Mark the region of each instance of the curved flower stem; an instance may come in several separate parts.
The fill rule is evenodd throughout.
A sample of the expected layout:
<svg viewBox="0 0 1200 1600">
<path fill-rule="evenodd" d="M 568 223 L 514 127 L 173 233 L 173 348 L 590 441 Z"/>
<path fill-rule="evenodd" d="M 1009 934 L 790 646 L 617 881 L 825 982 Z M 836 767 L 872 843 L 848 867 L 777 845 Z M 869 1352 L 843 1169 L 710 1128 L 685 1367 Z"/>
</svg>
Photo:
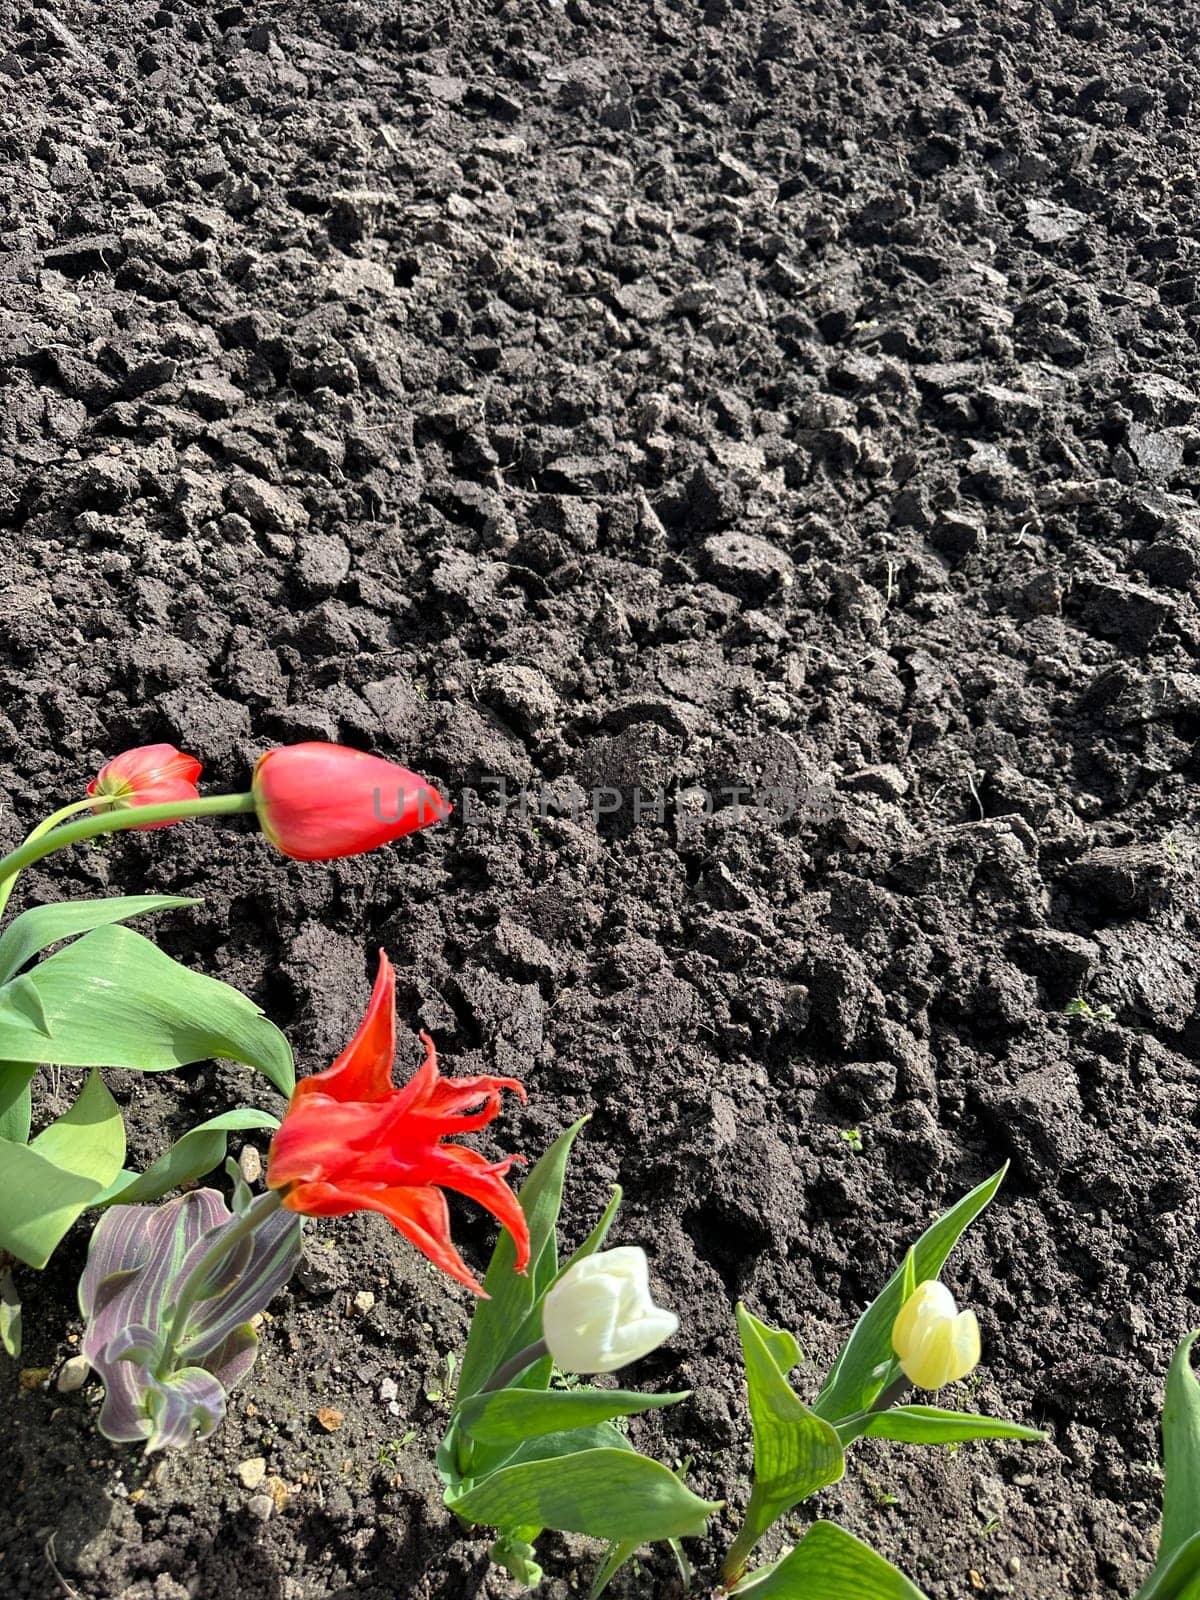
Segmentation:
<svg viewBox="0 0 1200 1600">
<path fill-rule="evenodd" d="M 39 836 L 37 830 L 19 847 L 0 859 L 0 886 L 27 866 L 66 846 L 110 832 L 140 828 L 156 822 L 172 822 L 197 817 L 251 812 L 256 808 L 253 792 L 223 795 L 188 801 L 134 806 L 54 827 Z"/>
<path fill-rule="evenodd" d="M 90 797 L 70 804 L 59 809 L 33 828 L 23 842 L 27 844 L 40 838 L 70 817 L 93 806 L 94 802 Z M 0 881 L 0 918 L 3 915 L 15 883 L 16 873 Z"/>
<path fill-rule="evenodd" d="M 158 1365 L 158 1376 L 163 1379 L 170 1376 L 176 1354 L 186 1332 L 188 1320 L 198 1300 L 203 1297 L 215 1271 L 227 1256 L 283 1205 L 284 1190 L 269 1190 L 254 1201 L 243 1214 L 221 1228 L 215 1240 L 182 1284 L 177 1298 L 168 1333 Z"/>
<path fill-rule="evenodd" d="M 486 1393 L 497 1391 L 507 1387 L 518 1376 L 537 1361 L 550 1354 L 545 1339 L 540 1339 L 521 1350 L 497 1370 L 479 1392 Z"/>
</svg>

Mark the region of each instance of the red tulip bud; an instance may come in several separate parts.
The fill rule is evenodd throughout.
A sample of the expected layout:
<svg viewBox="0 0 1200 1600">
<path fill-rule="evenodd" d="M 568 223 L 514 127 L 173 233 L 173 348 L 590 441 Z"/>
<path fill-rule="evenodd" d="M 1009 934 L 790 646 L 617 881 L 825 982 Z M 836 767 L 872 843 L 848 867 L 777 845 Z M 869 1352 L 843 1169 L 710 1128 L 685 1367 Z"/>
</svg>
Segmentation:
<svg viewBox="0 0 1200 1600">
<path fill-rule="evenodd" d="M 96 812 L 123 810 L 140 806 L 196 800 L 199 794 L 197 782 L 202 770 L 200 762 L 169 744 L 156 744 L 127 750 L 105 764 L 87 787 L 87 794 L 94 797 Z M 170 826 L 170 821 L 143 824 L 147 828 Z"/>
<path fill-rule="evenodd" d="M 323 742 L 308 742 L 272 750 L 261 757 L 255 768 L 252 787 L 261 830 L 282 853 L 299 860 L 325 860 L 361 854 L 447 817 L 452 808 L 429 783 L 408 769 L 365 752 Z"/>
</svg>

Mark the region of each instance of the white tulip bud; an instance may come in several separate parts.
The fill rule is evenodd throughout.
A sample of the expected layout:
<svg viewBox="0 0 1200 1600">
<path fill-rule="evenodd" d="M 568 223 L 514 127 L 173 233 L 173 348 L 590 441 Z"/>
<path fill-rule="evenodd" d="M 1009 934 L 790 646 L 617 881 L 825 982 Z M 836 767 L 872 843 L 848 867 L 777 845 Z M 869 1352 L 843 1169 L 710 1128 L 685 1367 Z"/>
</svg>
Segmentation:
<svg viewBox="0 0 1200 1600">
<path fill-rule="evenodd" d="M 903 1305 L 893 1325 L 892 1344 L 905 1376 L 917 1387 L 934 1390 L 966 1376 L 979 1363 L 981 1350 L 978 1323 L 973 1311 L 959 1312 L 953 1294 L 941 1281 L 931 1279 L 921 1283 Z"/>
<path fill-rule="evenodd" d="M 675 1314 L 656 1306 L 651 1298 L 647 1258 L 641 1246 L 626 1246 L 599 1252 L 575 1262 L 549 1290 L 543 1302 L 543 1338 L 556 1365 L 565 1372 L 592 1373 L 612 1372 L 648 1354 L 676 1332 L 680 1323 Z"/>
</svg>

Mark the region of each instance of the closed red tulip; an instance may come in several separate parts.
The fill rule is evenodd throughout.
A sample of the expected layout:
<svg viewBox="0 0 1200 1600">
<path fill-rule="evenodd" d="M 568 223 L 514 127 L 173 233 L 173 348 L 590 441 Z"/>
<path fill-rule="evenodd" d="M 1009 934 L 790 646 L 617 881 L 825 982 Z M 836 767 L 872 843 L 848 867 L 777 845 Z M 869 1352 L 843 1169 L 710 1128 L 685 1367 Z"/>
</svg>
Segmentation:
<svg viewBox="0 0 1200 1600">
<path fill-rule="evenodd" d="M 202 769 L 200 761 L 164 743 L 135 748 L 126 751 L 106 763 L 87 787 L 87 794 L 95 799 L 94 809 L 98 812 L 128 809 L 139 806 L 196 800 L 199 796 L 197 785 Z M 146 828 L 171 826 L 170 820 L 141 825 Z"/>
<path fill-rule="evenodd" d="M 267 1172 L 268 1187 L 283 1191 L 283 1206 L 309 1216 L 334 1216 L 367 1209 L 381 1213 L 438 1267 L 482 1297 L 484 1291 L 453 1245 L 444 1190 L 457 1191 L 484 1206 L 513 1235 L 519 1272 L 529 1264 L 530 1243 L 525 1215 L 503 1178 L 518 1157 L 489 1161 L 474 1149 L 442 1139 L 482 1128 L 498 1115 L 503 1089 L 525 1096 L 517 1080 L 488 1076 L 449 1079 L 441 1076 L 432 1039 L 422 1033 L 427 1057 L 413 1078 L 400 1090 L 392 1082 L 395 1041 L 395 977 L 383 951 L 367 1015 L 351 1043 L 326 1071 L 300 1080 L 272 1143 Z"/>
<path fill-rule="evenodd" d="M 252 785 L 261 830 L 282 853 L 299 860 L 327 860 L 364 853 L 449 816 L 451 807 L 430 784 L 408 769 L 365 752 L 324 742 L 308 742 L 274 749 L 258 759 Z"/>
</svg>

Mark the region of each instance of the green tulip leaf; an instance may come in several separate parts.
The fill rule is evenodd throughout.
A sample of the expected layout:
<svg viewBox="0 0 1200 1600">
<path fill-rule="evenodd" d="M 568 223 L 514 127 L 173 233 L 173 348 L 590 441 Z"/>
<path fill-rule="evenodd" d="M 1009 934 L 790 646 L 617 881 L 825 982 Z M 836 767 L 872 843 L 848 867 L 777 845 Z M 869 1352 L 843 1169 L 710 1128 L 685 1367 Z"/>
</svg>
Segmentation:
<svg viewBox="0 0 1200 1600">
<path fill-rule="evenodd" d="M 875 1551 L 832 1522 L 820 1521 L 813 1524 L 799 1545 L 774 1565 L 751 1575 L 732 1592 L 749 1600 L 927 1600 L 922 1591 Z"/>
<path fill-rule="evenodd" d="M 583 1534 L 615 1543 L 636 1539 L 639 1543 L 704 1534 L 708 1518 L 721 1507 L 698 1498 L 666 1467 L 633 1451 L 600 1448 L 506 1466 L 446 1502 L 452 1510 L 469 1521 L 502 1529 L 538 1527 Z"/>
<path fill-rule="evenodd" d="M 1194 1331 L 1181 1341 L 1174 1354 L 1168 1373 L 1162 1421 L 1165 1480 L 1163 1498 L 1162 1530 L 1158 1558 L 1160 1567 L 1200 1531 L 1200 1386 L 1192 1367 L 1192 1348 L 1198 1335 Z"/>
<path fill-rule="evenodd" d="M 93 1070 L 72 1108 L 27 1144 L 0 1139 L 0 1247 L 31 1267 L 44 1268 L 55 1248 L 80 1214 L 110 1185 L 120 1172 L 125 1152 L 125 1136 L 120 1111 L 98 1073 Z"/>
<path fill-rule="evenodd" d="M 27 910 L 14 919 L 0 936 L 0 984 L 6 983 L 35 955 L 52 944 L 101 927 L 155 911 L 195 906 L 203 902 L 196 899 L 162 895 L 133 895 L 42 905 Z"/>
<path fill-rule="evenodd" d="M 170 1191 L 181 1187 L 212 1171 L 224 1161 L 227 1147 L 227 1131 L 278 1128 L 280 1121 L 269 1113 L 251 1108 L 240 1108 L 214 1117 L 190 1130 L 178 1140 L 142 1174 L 123 1170 L 107 1188 L 90 1203 L 93 1207 L 156 1201 Z"/>
<path fill-rule="evenodd" d="M 1007 1171 L 1007 1164 L 975 1188 L 928 1227 L 913 1246 L 911 1263 L 908 1256 L 860 1318 L 836 1360 L 813 1406 L 818 1414 L 834 1423 L 869 1408 L 886 1384 L 895 1364 L 890 1333 L 903 1301 L 906 1283 L 920 1283 L 936 1277 L 967 1226 L 981 1213 L 995 1195 Z"/>
<path fill-rule="evenodd" d="M 460 1406 L 458 1415 L 461 1428 L 477 1442 L 513 1448 L 530 1439 L 624 1416 L 631 1416 L 668 1406 L 688 1397 L 688 1392 L 657 1394 L 586 1388 L 548 1391 L 512 1387 L 471 1397 Z"/>
<path fill-rule="evenodd" d="M 1136 1593 L 1134 1600 L 1200 1600 L 1200 1532 L 1182 1545 L 1178 1546 L 1166 1561 L 1160 1559 L 1149 1579 Z"/>
<path fill-rule="evenodd" d="M 225 1057 L 259 1068 L 284 1095 L 294 1088 L 294 1063 L 285 1037 L 251 1001 L 227 984 L 186 969 L 140 935 L 118 924 L 90 931 L 0 990 L 0 1059 L 67 1066 L 118 1066 L 146 1071 L 167 1070 L 210 1058 Z M 17 989 L 36 996 L 44 1026 L 40 1026 L 26 1002 L 12 1002 Z"/>
<path fill-rule="evenodd" d="M 523 1347 L 522 1329 L 557 1273 L 556 1227 L 561 1209 L 566 1165 L 574 1141 L 587 1119 L 583 1118 L 564 1131 L 535 1164 L 522 1186 L 518 1197 L 529 1227 L 531 1248 L 530 1267 L 524 1276 L 515 1272 L 515 1246 L 509 1232 L 502 1229 L 483 1283 L 489 1297 L 476 1305 L 456 1391 L 460 1402 L 480 1390 L 495 1371 Z M 547 1387 L 551 1366 L 546 1360 L 522 1376 L 525 1387 Z"/>
<path fill-rule="evenodd" d="M 33 1063 L 2 1061 L 0 1065 L 0 1139 L 21 1144 L 28 1143 L 32 1120 L 32 1103 L 30 1085 L 38 1066 Z"/>
<path fill-rule="evenodd" d="M 853 1435 L 888 1439 L 895 1442 L 936 1445 L 979 1439 L 1013 1439 L 1039 1443 L 1047 1437 L 1043 1431 L 1007 1420 L 920 1405 L 900 1405 L 880 1413 L 864 1426 L 855 1425 Z"/>
<path fill-rule="evenodd" d="M 796 1342 L 790 1335 L 759 1322 L 739 1303 L 736 1312 L 745 1365 L 753 1438 L 754 1472 L 751 1494 L 743 1525 L 724 1569 L 726 1577 L 736 1575 L 761 1536 L 785 1513 L 818 1490 L 840 1480 L 846 1467 L 844 1453 L 835 1429 L 800 1400 L 787 1382 L 786 1373 L 799 1357 Z"/>
</svg>

